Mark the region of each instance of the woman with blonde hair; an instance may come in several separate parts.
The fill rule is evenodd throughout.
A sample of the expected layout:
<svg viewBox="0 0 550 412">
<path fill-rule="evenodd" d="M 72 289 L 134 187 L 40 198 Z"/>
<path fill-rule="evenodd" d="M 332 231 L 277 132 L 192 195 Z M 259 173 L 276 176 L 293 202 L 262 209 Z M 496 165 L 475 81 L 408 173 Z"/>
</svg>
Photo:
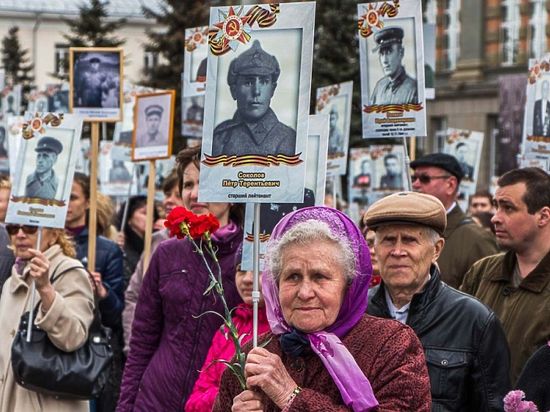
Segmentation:
<svg viewBox="0 0 550 412">
<path fill-rule="evenodd" d="M 0 382 L 0 412 L 22 411 L 63 412 L 88 411 L 88 401 L 62 399 L 25 389 L 16 383 L 11 366 L 11 348 L 22 314 L 35 308 L 30 308 L 32 281 L 36 286 L 36 299 L 38 310 L 34 323 L 47 333 L 49 339 L 58 348 L 67 352 L 75 351 L 85 343 L 94 315 L 94 304 L 92 286 L 87 273 L 80 262 L 73 258 L 76 254 L 74 246 L 63 229 L 42 228 L 41 244 L 37 247 L 38 228 L 34 226 L 7 224 L 6 226 L 16 258 L 11 274 L 4 286 L 0 300 L 0 368 L 3 378 Z M 55 283 L 50 281 L 55 277 Z"/>
</svg>

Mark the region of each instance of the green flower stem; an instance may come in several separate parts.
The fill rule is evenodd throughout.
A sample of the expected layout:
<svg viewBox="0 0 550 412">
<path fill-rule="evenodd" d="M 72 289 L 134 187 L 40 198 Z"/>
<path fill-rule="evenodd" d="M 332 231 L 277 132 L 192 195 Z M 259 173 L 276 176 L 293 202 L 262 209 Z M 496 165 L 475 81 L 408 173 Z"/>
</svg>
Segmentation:
<svg viewBox="0 0 550 412">
<path fill-rule="evenodd" d="M 208 271 L 211 282 L 209 287 L 205 293 L 209 293 L 213 288 L 219 296 L 222 302 L 225 314 L 224 319 L 225 326 L 229 331 L 229 335 L 235 347 L 235 355 L 238 362 L 232 364 L 228 362 L 224 362 L 236 376 L 243 390 L 246 389 L 246 380 L 244 372 L 246 357 L 242 349 L 237 329 L 232 320 L 232 313 L 229 309 L 224 295 L 224 291 L 222 281 L 222 273 L 220 265 L 212 244 L 210 233 L 205 233 L 204 238 L 205 242 L 203 244 L 202 237 L 199 245 L 189 234 L 189 230 L 186 224 L 184 223 L 181 225 L 182 231 L 193 245 L 196 251 L 201 257 Z M 215 263 L 217 277 L 213 272 L 203 250 L 204 245 L 207 253 Z"/>
</svg>

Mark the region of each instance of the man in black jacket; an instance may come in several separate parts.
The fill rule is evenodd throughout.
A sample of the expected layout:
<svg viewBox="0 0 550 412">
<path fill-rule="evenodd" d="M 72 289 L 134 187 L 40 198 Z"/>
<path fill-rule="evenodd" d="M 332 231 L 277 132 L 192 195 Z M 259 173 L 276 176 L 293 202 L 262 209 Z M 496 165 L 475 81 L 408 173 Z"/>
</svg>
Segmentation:
<svg viewBox="0 0 550 412">
<path fill-rule="evenodd" d="M 369 291 L 368 313 L 375 316 L 395 319 L 410 326 L 418 336 L 424 347 L 431 384 L 433 411 L 502 411 L 504 397 L 510 388 L 509 374 L 510 356 L 507 341 L 501 326 L 494 313 L 476 299 L 452 288 L 441 281 L 436 261 L 445 242 L 442 236 L 446 226 L 446 213 L 442 203 L 431 195 L 409 192 L 401 192 L 386 197 L 374 203 L 366 213 L 364 219 L 368 228 L 375 231 L 375 251 L 378 261 L 382 283 Z"/>
</svg>

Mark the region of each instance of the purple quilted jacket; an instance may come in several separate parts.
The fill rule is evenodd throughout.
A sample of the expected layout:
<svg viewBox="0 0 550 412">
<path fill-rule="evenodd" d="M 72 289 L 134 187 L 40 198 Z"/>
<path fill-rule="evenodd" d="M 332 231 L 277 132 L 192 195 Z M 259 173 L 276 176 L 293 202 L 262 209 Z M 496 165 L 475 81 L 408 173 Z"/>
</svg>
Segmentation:
<svg viewBox="0 0 550 412">
<path fill-rule="evenodd" d="M 130 349 L 124 372 L 117 412 L 144 411 L 182 411 L 195 383 L 208 351 L 212 337 L 223 321 L 218 316 L 210 314 L 195 318 L 210 309 L 222 313 L 222 302 L 212 294 L 202 296 L 210 282 L 203 262 L 200 256 L 194 252 L 190 242 L 173 238 L 161 243 L 152 256 L 137 303 L 130 344 Z M 225 294 L 230 309 L 241 302 L 235 286 L 235 254 L 242 240 L 242 231 L 233 223 L 216 232 L 215 245 L 218 249 L 217 255 L 222 269 Z"/>
</svg>

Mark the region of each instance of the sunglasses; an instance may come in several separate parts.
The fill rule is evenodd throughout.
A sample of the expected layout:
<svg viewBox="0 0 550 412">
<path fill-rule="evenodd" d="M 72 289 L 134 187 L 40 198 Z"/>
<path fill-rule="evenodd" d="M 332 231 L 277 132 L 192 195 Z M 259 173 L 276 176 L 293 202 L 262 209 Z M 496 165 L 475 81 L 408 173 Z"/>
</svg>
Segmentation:
<svg viewBox="0 0 550 412">
<path fill-rule="evenodd" d="M 36 226 L 20 225 L 11 224 L 7 224 L 5 227 L 9 235 L 15 235 L 19 232 L 20 228 L 25 234 L 30 235 L 34 234 L 38 231 L 38 227 Z"/>
<path fill-rule="evenodd" d="M 446 179 L 452 176 L 448 175 L 432 176 L 426 174 L 422 174 L 418 175 L 414 174 L 410 176 L 413 183 L 417 180 L 418 180 L 423 184 L 428 184 L 430 183 L 432 179 Z"/>
</svg>

